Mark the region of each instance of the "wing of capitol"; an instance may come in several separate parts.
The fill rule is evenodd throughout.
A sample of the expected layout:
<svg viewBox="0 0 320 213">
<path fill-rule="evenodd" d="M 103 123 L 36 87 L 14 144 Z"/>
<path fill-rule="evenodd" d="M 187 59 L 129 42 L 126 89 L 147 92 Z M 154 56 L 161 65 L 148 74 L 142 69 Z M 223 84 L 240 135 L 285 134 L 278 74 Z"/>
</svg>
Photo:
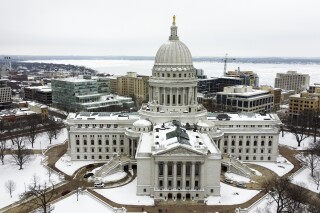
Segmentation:
<svg viewBox="0 0 320 213">
<path fill-rule="evenodd" d="M 93 112 L 71 113 L 67 119 L 69 135 L 68 152 L 72 160 L 90 160 L 107 162 L 96 174 L 96 176 L 105 176 L 121 170 L 137 169 L 137 195 L 148 195 L 157 200 L 164 200 L 169 199 L 178 200 L 183 199 L 204 200 L 207 196 L 220 196 L 220 179 L 221 169 L 226 170 L 249 177 L 252 171 L 243 162 L 253 161 L 274 162 L 278 155 L 278 141 L 281 122 L 275 114 L 234 113 L 230 114 L 222 113 L 209 113 L 202 105 L 197 103 L 197 81 L 196 70 L 193 65 L 191 53 L 186 45 L 180 41 L 177 32 L 177 27 L 174 19 L 169 40 L 160 47 L 157 53 L 149 82 L 149 101 L 141 107 L 138 113 L 101 113 Z"/>
</svg>

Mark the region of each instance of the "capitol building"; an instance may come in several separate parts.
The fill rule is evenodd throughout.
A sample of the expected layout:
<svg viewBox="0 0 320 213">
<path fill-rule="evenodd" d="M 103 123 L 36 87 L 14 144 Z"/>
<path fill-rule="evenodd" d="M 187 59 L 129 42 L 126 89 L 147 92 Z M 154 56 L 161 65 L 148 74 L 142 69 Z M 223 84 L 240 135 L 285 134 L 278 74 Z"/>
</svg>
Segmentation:
<svg viewBox="0 0 320 213">
<path fill-rule="evenodd" d="M 136 169 L 137 179 L 136 195 L 145 195 L 150 196 L 157 200 L 204 200 L 207 196 L 220 196 L 220 178 L 221 170 L 226 170 L 246 176 L 251 176 L 251 170 L 243 163 L 252 161 L 275 162 L 278 155 L 278 144 L 280 121 L 276 114 L 232 113 L 210 113 L 202 105 L 197 102 L 197 82 L 196 69 L 193 65 L 192 56 L 187 46 L 180 41 L 174 17 L 171 28 L 169 40 L 160 47 L 157 53 L 149 82 L 149 101 L 141 107 L 138 113 L 102 113 L 92 112 L 70 113 L 67 119 L 69 135 L 68 153 L 73 161 L 82 160 L 90 160 L 107 162 L 95 175 L 104 176 L 122 170 Z"/>
</svg>

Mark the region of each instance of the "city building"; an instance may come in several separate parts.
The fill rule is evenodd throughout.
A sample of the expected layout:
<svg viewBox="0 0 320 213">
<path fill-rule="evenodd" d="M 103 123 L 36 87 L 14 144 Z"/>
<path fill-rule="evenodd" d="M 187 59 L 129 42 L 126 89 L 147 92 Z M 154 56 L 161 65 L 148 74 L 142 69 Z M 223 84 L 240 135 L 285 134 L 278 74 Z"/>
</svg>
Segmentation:
<svg viewBox="0 0 320 213">
<path fill-rule="evenodd" d="M 306 111 L 315 111 L 320 109 L 320 88 L 315 88 L 315 92 L 313 93 L 309 93 L 306 91 L 304 91 L 299 94 L 291 95 L 289 98 L 289 115 L 292 116 L 296 116 L 300 114 L 301 112 Z"/>
<path fill-rule="evenodd" d="M 12 92 L 10 87 L 8 86 L 7 85 L 7 80 L 3 79 L 0 79 L 0 109 L 10 108 L 11 107 L 12 99 Z"/>
<path fill-rule="evenodd" d="M 52 103 L 52 91 L 51 87 L 47 86 L 33 86 L 31 87 L 24 87 L 24 100 L 32 101 L 36 101 L 40 103 L 42 103 L 46 105 L 51 105 Z"/>
<path fill-rule="evenodd" d="M 286 73 L 277 73 L 275 80 L 275 88 L 280 88 L 284 90 L 294 90 L 296 94 L 304 90 L 308 89 L 310 80 L 310 78 L 309 74 L 305 74 L 297 73 L 297 71 L 289 71 Z"/>
<path fill-rule="evenodd" d="M 140 105 L 148 100 L 148 87 L 149 87 L 148 83 L 149 77 L 147 76 L 140 76 L 135 72 L 127 72 L 127 75 L 117 77 L 117 88 L 116 93 L 117 95 L 126 96 L 132 97 L 137 103 L 136 103 L 139 107 Z"/>
<path fill-rule="evenodd" d="M 91 160 L 109 162 L 96 171 L 95 177 L 102 177 L 116 171 L 137 168 L 137 195 L 152 196 L 156 200 L 186 200 L 203 201 L 207 196 L 220 196 L 220 180 L 221 168 L 248 176 L 253 173 L 242 162 L 254 161 L 275 162 L 278 155 L 278 143 L 280 119 L 274 114 L 266 114 L 244 113 L 237 114 L 209 113 L 202 105 L 197 102 L 197 72 L 193 65 L 191 53 L 186 45 L 179 40 L 174 17 L 171 29 L 171 33 L 168 41 L 160 47 L 157 53 L 149 82 L 149 97 L 148 103 L 144 104 L 138 113 L 83 112 L 79 113 L 69 113 L 67 120 L 68 128 L 68 153 L 73 161 L 80 160 Z M 263 91 L 266 97 L 269 97 L 267 91 Z M 108 165 L 112 165 L 111 169 Z"/>
<path fill-rule="evenodd" d="M 274 95 L 268 91 L 260 90 L 253 89 L 252 86 L 245 86 L 233 86 L 225 87 L 223 92 L 218 92 L 216 100 L 217 100 L 217 107 L 222 110 L 226 111 L 235 112 L 255 112 L 259 113 L 272 112 L 274 107 Z"/>
<path fill-rule="evenodd" d="M 280 110 L 281 101 L 281 97 L 282 91 L 280 88 L 274 88 L 270 86 L 264 85 L 259 88 L 262 90 L 269 91 L 271 95 L 272 93 L 274 97 L 274 101 L 273 110 L 275 111 Z"/>
<path fill-rule="evenodd" d="M 309 88 L 308 92 L 311 93 L 315 93 L 317 88 L 320 88 L 320 83 L 314 83 L 314 84 L 309 86 Z"/>
<path fill-rule="evenodd" d="M 128 109 L 134 105 L 131 97 L 122 97 L 114 95 L 110 95 L 101 92 L 109 91 L 109 88 L 107 84 L 108 80 L 102 80 L 98 78 L 94 79 L 76 78 L 66 78 L 64 79 L 53 79 L 51 84 L 52 92 L 52 102 L 53 106 L 59 108 L 63 110 L 74 112 L 87 111 L 91 112 L 112 111 L 121 111 L 124 107 L 124 109 Z"/>
<path fill-rule="evenodd" d="M 223 91 L 224 87 L 231 86 L 239 85 L 243 85 L 243 81 L 241 78 L 233 77 L 216 77 L 218 78 L 200 79 L 198 81 L 198 92 L 204 94 L 212 94 Z"/>
<path fill-rule="evenodd" d="M 231 77 L 241 78 L 242 80 L 242 81 L 241 85 L 245 85 L 255 87 L 259 87 L 259 78 L 257 74 L 255 72 L 251 71 L 240 71 L 240 68 L 237 69 L 239 70 L 232 71 L 228 71 L 226 74 L 226 76 Z"/>
</svg>

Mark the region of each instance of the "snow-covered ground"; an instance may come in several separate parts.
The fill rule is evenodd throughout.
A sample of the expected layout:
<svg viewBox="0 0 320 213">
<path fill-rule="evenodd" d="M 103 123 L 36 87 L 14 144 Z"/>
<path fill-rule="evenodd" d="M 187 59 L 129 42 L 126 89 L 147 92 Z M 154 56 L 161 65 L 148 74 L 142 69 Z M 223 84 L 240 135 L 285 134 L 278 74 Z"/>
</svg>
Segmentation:
<svg viewBox="0 0 320 213">
<path fill-rule="evenodd" d="M 317 193 L 320 193 L 320 186 L 318 190 L 317 191 L 317 186 L 315 182 L 314 182 L 312 177 L 311 176 L 311 170 L 309 168 L 305 168 L 298 174 L 293 177 L 292 183 L 298 184 L 301 185 L 298 183 L 302 183 L 302 185 L 301 186 Z"/>
<path fill-rule="evenodd" d="M 64 155 L 57 161 L 55 165 L 58 169 L 66 174 L 72 176 L 75 171 L 84 166 L 91 164 L 96 163 L 95 161 L 71 161 L 71 160 L 70 156 L 66 155 Z"/>
<path fill-rule="evenodd" d="M 220 187 L 221 196 L 209 196 L 206 200 L 206 204 L 209 205 L 230 205 L 243 203 L 249 200 L 258 194 L 260 192 L 257 190 L 251 190 L 239 188 L 227 184 L 221 183 L 220 182 L 221 189 Z"/>
<path fill-rule="evenodd" d="M 282 137 L 282 133 L 279 134 L 279 144 L 284 145 L 285 145 L 294 149 L 301 150 L 305 150 L 309 148 L 310 144 L 312 144 L 314 139 L 311 136 L 307 138 L 302 141 L 300 147 L 298 147 L 298 144 L 295 137 L 292 133 L 288 132 L 285 132 L 284 135 L 284 137 Z M 319 136 L 318 139 L 320 139 Z"/>
<path fill-rule="evenodd" d="M 225 177 L 234 181 L 239 182 L 243 182 L 248 183 L 250 182 L 250 178 L 245 177 L 234 173 L 228 172 L 226 172 L 225 175 Z"/>
<path fill-rule="evenodd" d="M 24 165 L 22 170 L 19 170 L 19 166 L 12 162 L 12 156 L 6 155 L 5 158 L 5 165 L 0 165 L 0 209 L 14 202 L 19 200 L 19 195 L 24 192 L 26 187 L 30 184 L 34 175 L 38 176 L 40 181 L 45 181 L 49 182 L 49 177 L 47 169 L 41 165 L 41 161 L 45 157 L 41 155 L 32 155 L 29 162 Z M 9 194 L 5 188 L 5 183 L 9 180 L 14 181 L 16 185 L 16 189 L 13 193 L 13 197 L 11 199 Z M 52 173 L 50 180 L 56 183 L 60 182 L 59 177 Z"/>
<path fill-rule="evenodd" d="M 277 175 L 282 176 L 286 174 L 294 168 L 293 164 L 285 158 L 280 155 L 277 158 L 277 162 L 249 162 L 247 163 L 259 165 L 268 169 L 276 173 Z"/>
<path fill-rule="evenodd" d="M 262 173 L 255 169 L 249 167 L 251 171 L 252 170 L 255 174 L 257 176 L 262 176 Z"/>
<path fill-rule="evenodd" d="M 276 204 L 274 200 L 268 195 L 260 202 L 255 206 L 248 211 L 248 213 L 263 213 L 268 212 L 273 213 L 271 212 L 276 212 Z"/>
<path fill-rule="evenodd" d="M 33 149 L 41 149 L 45 150 L 48 146 L 52 145 L 59 144 L 63 143 L 68 137 L 68 132 L 66 128 L 63 128 L 60 133 L 59 135 L 58 133 L 57 139 L 53 138 L 51 144 L 46 133 L 44 132 L 39 134 L 36 139 L 34 145 Z M 27 145 L 27 147 L 31 149 L 32 148 L 31 143 L 28 142 Z M 7 140 L 7 146 L 11 146 L 11 141 Z"/>
<path fill-rule="evenodd" d="M 103 182 L 105 183 L 115 181 L 117 181 L 127 176 L 127 173 L 125 172 L 118 172 L 107 176 L 103 178 Z"/>
<path fill-rule="evenodd" d="M 81 213 L 95 212 L 114 213 L 114 210 L 109 206 L 91 196 L 86 192 L 82 192 L 84 193 L 79 194 L 78 200 L 77 202 L 77 197 L 75 193 L 70 196 L 53 204 L 53 208 L 54 208 L 53 212 L 56 213 L 74 212 Z"/>
<path fill-rule="evenodd" d="M 134 179 L 133 181 L 126 185 L 120 187 L 108 189 L 95 189 L 96 192 L 100 194 L 114 202 L 125 205 L 147 205 L 149 206 L 154 205 L 154 199 L 148 196 L 136 196 L 137 179 Z"/>
</svg>

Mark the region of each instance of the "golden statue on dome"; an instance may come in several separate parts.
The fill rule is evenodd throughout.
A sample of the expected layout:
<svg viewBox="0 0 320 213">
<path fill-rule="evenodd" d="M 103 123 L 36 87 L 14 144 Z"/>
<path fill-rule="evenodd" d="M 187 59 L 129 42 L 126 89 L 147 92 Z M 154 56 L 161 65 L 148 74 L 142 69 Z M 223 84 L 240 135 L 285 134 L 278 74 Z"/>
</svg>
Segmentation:
<svg viewBox="0 0 320 213">
<path fill-rule="evenodd" d="M 173 15 L 173 25 L 175 25 L 175 21 L 176 17 L 177 16 Z"/>
</svg>

